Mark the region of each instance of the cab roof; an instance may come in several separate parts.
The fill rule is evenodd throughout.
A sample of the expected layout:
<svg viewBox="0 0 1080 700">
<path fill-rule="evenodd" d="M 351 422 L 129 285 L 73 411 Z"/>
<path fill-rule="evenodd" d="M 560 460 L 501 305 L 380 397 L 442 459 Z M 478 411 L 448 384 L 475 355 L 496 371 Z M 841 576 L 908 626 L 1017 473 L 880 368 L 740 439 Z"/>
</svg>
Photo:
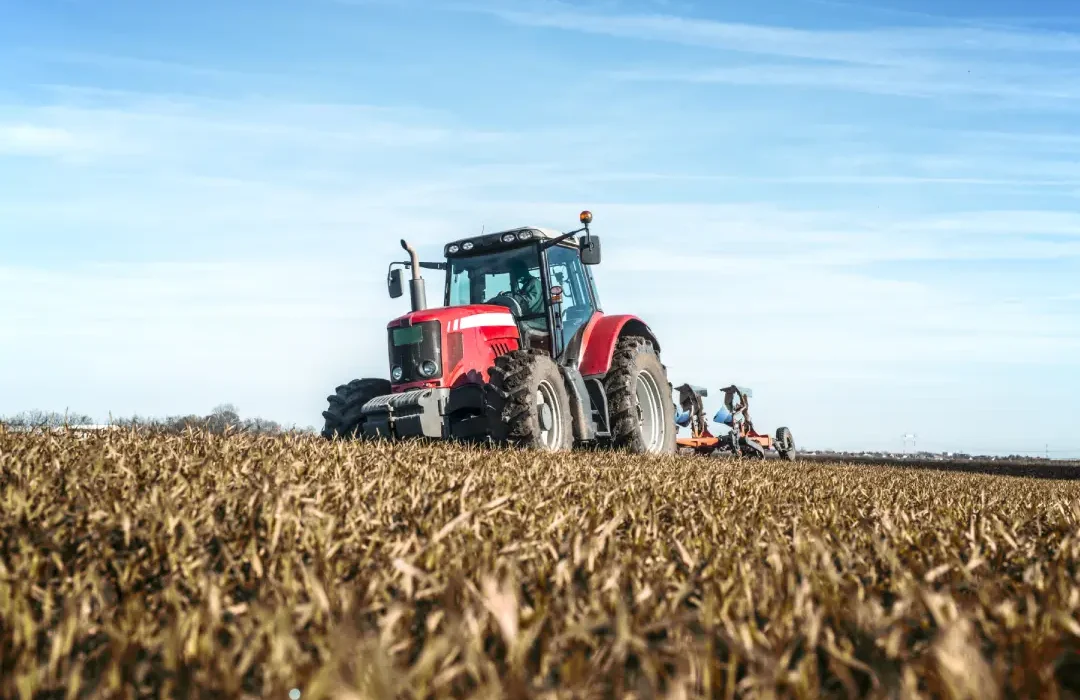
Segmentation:
<svg viewBox="0 0 1080 700">
<path fill-rule="evenodd" d="M 516 228 L 455 240 L 447 244 L 444 248 L 445 257 L 458 257 L 474 255 L 481 253 L 512 248 L 537 240 L 550 240 L 563 236 L 564 232 L 549 228 L 534 226 L 524 226 Z M 576 236 L 571 236 L 564 242 L 577 246 Z M 466 243 L 473 244 L 467 251 L 464 247 Z M 513 240 L 503 240 L 508 236 L 513 236 Z"/>
</svg>

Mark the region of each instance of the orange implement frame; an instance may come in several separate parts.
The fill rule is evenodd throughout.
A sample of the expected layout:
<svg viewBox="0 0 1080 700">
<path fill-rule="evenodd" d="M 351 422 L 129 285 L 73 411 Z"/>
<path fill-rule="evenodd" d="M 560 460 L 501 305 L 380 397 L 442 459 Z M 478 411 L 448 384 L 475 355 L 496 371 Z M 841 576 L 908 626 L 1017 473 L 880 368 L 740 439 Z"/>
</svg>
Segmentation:
<svg viewBox="0 0 1080 700">
<path fill-rule="evenodd" d="M 794 459 L 794 444 L 787 428 L 780 428 L 775 437 L 757 432 L 750 418 L 748 408 L 750 391 L 735 385 L 724 388 L 725 407 L 730 413 L 730 432 L 723 436 L 715 436 L 708 430 L 702 400 L 706 393 L 704 389 L 685 384 L 678 387 L 681 407 L 690 414 L 689 426 L 691 430 L 691 436 L 677 438 L 676 442 L 679 449 L 691 450 L 696 453 L 706 455 L 722 450 L 745 456 L 765 457 L 764 453 L 771 450 L 776 451 L 781 457 L 789 460 Z M 747 448 L 748 443 L 754 443 L 760 450 Z"/>
<path fill-rule="evenodd" d="M 702 434 L 695 436 L 676 438 L 677 446 L 690 449 L 701 453 L 708 454 L 720 449 L 730 442 L 728 437 L 718 437 L 713 435 L 707 430 Z M 738 436 L 756 442 L 765 450 L 772 449 L 775 441 L 771 436 L 759 434 L 755 432 L 747 431 Z"/>
</svg>

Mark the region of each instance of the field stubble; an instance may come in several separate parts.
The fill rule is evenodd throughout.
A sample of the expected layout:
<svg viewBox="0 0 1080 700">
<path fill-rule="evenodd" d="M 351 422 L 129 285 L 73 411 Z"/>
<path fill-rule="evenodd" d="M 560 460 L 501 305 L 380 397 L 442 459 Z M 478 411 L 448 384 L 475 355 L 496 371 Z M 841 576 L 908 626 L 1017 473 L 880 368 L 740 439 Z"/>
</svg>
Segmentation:
<svg viewBox="0 0 1080 700">
<path fill-rule="evenodd" d="M 558 457 L 442 446 L 330 444 L 308 437 L 153 436 L 148 434 L 30 435 L 0 432 L 0 697 L 285 697 L 296 687 L 304 698 L 473 696 L 676 697 L 1073 697 L 1080 686 L 1080 483 L 865 466 L 580 454 Z"/>
</svg>

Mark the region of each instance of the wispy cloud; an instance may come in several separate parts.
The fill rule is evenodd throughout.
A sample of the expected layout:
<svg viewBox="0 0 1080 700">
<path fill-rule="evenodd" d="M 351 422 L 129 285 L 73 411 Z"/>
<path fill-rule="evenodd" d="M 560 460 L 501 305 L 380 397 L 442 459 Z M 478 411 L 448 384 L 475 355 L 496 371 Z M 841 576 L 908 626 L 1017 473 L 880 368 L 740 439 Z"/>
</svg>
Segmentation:
<svg viewBox="0 0 1080 700">
<path fill-rule="evenodd" d="M 961 64 L 900 67 L 866 65 L 752 64 L 716 68 L 696 69 L 648 69 L 611 71 L 610 75 L 619 80 L 674 82 L 705 84 L 711 83 L 747 86 L 769 86 L 802 87 L 832 91 L 839 90 L 908 97 L 966 96 L 1016 100 L 1038 99 L 1037 106 L 1027 102 L 1026 107 L 1044 107 L 1053 102 L 1067 102 L 1080 98 L 1080 81 L 1071 76 L 1054 77 L 1032 65 L 1025 70 L 1003 69 L 981 63 L 972 68 Z"/>
<path fill-rule="evenodd" d="M 83 67 L 88 66 L 117 70 L 134 71 L 153 74 L 158 77 L 169 73 L 204 79 L 215 78 L 241 79 L 249 82 L 256 79 L 273 79 L 275 74 L 246 70 L 234 70 L 190 62 L 111 54 L 98 51 L 80 51 L 65 49 L 46 49 L 21 47 L 14 50 L 11 55 L 16 58 L 54 64 L 64 64 Z"/>
<path fill-rule="evenodd" d="M 54 87 L 50 91 L 58 97 L 29 109 L 24 105 L 0 104 L 0 119 L 9 114 L 32 115 L 38 132 L 67 133 L 71 139 L 82 135 L 102 145 L 102 156 L 146 155 L 152 152 L 155 157 L 203 157 L 202 147 L 228 140 L 233 149 L 273 147 L 275 151 L 299 148 L 346 155 L 359 149 L 384 150 L 450 145 L 457 147 L 500 140 L 508 135 L 445 125 L 438 126 L 411 113 L 358 104 L 310 103 L 252 98 L 225 99 L 196 96 Z"/>
<path fill-rule="evenodd" d="M 921 61 L 910 52 L 1027 52 L 1070 54 L 1080 52 L 1080 39 L 1068 33 L 1031 30 L 1015 31 L 969 27 L 910 26 L 851 30 L 813 30 L 755 24 L 726 22 L 659 14 L 640 15 L 600 13 L 581 11 L 566 3 L 550 1 L 519 3 L 515 9 L 502 4 L 474 7 L 512 22 L 527 25 L 700 46 L 743 53 L 875 65 L 913 66 Z"/>
<path fill-rule="evenodd" d="M 964 26 L 939 18 L 937 26 L 916 25 L 850 30 L 807 29 L 721 21 L 670 15 L 587 11 L 563 2 L 551 1 L 542 3 L 474 5 L 472 10 L 487 12 L 507 22 L 527 26 L 699 47 L 716 52 L 689 65 L 650 65 L 609 70 L 609 75 L 624 80 L 799 87 L 913 97 L 969 96 L 1008 100 L 1015 106 L 1040 107 L 1074 101 L 1080 94 L 1080 83 L 1069 64 L 1080 51 L 1080 37 L 1074 34 L 1026 28 Z"/>
</svg>

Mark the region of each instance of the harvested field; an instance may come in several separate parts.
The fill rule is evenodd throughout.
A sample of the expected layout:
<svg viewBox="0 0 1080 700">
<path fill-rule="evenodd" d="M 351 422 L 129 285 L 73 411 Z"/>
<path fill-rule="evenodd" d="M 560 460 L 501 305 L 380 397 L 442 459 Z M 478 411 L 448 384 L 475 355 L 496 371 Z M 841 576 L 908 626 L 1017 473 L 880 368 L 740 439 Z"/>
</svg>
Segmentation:
<svg viewBox="0 0 1080 700">
<path fill-rule="evenodd" d="M 0 697 L 219 697 L 286 698 L 295 687 L 303 698 L 478 696 L 643 697 L 1075 697 L 1080 688 L 1080 482 L 874 466 L 768 462 L 744 463 L 689 457 L 654 459 L 583 453 L 560 457 L 439 447 L 328 444 L 315 438 L 173 437 L 127 434 L 37 435 L 0 433 Z"/>
</svg>

